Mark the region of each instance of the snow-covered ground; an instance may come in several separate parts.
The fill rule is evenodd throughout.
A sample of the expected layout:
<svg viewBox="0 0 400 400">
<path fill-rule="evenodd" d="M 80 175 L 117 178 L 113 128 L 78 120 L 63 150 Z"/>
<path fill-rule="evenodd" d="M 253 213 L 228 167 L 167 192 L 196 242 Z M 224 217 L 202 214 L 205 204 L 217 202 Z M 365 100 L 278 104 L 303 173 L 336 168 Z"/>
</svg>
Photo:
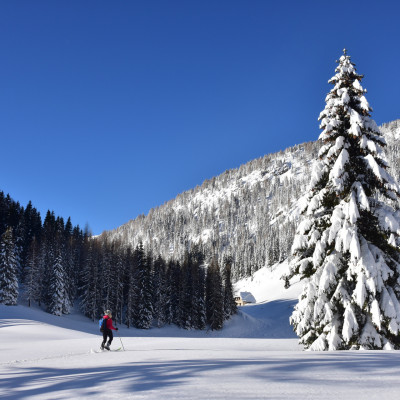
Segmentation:
<svg viewBox="0 0 400 400">
<path fill-rule="evenodd" d="M 97 324 L 78 314 L 60 317 L 49 315 L 40 310 L 20 306 L 12 307 L 0 306 L 0 399 L 76 399 L 80 398 L 119 399 L 343 399 L 399 399 L 400 387 L 400 352 L 308 352 L 302 351 L 288 323 L 288 319 L 300 289 L 298 285 L 286 291 L 280 278 L 284 265 L 272 271 L 265 269 L 258 271 L 253 278 L 238 283 L 236 290 L 251 293 L 258 303 L 242 307 L 239 314 L 229 321 L 221 332 L 205 332 L 187 331 L 172 327 L 142 331 L 121 327 L 119 333 L 126 351 L 99 352 L 100 338 Z M 122 345 L 116 334 L 112 347 L 116 349 Z"/>
</svg>

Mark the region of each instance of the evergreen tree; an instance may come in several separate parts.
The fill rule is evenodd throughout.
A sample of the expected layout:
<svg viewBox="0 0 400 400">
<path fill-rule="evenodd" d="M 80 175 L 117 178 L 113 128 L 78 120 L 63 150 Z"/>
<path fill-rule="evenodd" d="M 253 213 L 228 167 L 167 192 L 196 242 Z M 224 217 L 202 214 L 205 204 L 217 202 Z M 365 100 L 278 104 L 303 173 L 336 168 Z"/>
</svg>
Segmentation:
<svg viewBox="0 0 400 400">
<path fill-rule="evenodd" d="M 70 217 L 68 219 L 62 232 L 59 232 L 61 243 L 62 241 L 62 254 L 64 270 L 65 282 L 65 305 L 63 313 L 69 313 L 72 306 L 74 302 L 76 295 L 76 276 L 74 256 L 74 248 L 75 244 L 73 236 L 73 229 Z"/>
<path fill-rule="evenodd" d="M 43 224 L 43 231 L 42 250 L 43 254 L 42 267 L 42 278 L 43 282 L 42 287 L 42 293 L 41 298 L 48 307 L 51 301 L 52 294 L 50 290 L 50 285 L 44 284 L 51 281 L 52 277 L 52 272 L 51 268 L 55 265 L 56 261 L 56 247 L 57 225 L 56 219 L 54 213 L 48 210 Z"/>
<path fill-rule="evenodd" d="M 196 302 L 196 306 L 194 310 L 194 328 L 200 330 L 206 329 L 207 321 L 206 313 L 205 290 L 205 274 L 204 267 L 201 267 L 198 271 L 198 278 L 199 286 L 196 288 L 195 286 L 195 296 L 194 298 Z"/>
<path fill-rule="evenodd" d="M 114 310 L 114 318 L 117 322 L 122 323 L 123 303 L 124 280 L 125 276 L 125 267 L 123 253 L 122 249 L 119 244 L 113 243 L 111 247 L 111 251 L 112 255 L 110 272 L 111 276 L 111 289 L 112 287 L 111 296 L 111 309 Z"/>
<path fill-rule="evenodd" d="M 207 322 L 211 330 L 218 330 L 222 329 L 224 320 L 223 297 L 223 291 L 222 280 L 218 263 L 215 257 L 214 257 L 207 269 L 206 286 L 206 312 Z"/>
<path fill-rule="evenodd" d="M 0 244 L 0 304 L 13 305 L 17 305 L 18 291 L 17 266 L 15 247 L 11 226 L 9 227 L 1 237 Z"/>
<path fill-rule="evenodd" d="M 13 230 L 13 238 L 15 246 L 15 256 L 17 264 L 18 278 L 19 282 L 24 283 L 25 268 L 24 261 L 24 256 L 25 250 L 24 245 L 26 245 L 26 235 L 27 227 L 25 224 L 23 216 L 23 208 L 22 211 L 19 215 L 19 220 L 16 227 Z"/>
<path fill-rule="evenodd" d="M 198 245 L 193 247 L 190 253 L 190 260 L 192 273 L 193 289 L 193 293 L 191 305 L 192 311 L 192 328 L 202 330 L 206 328 L 206 316 L 205 293 L 205 276 L 204 255 L 202 251 Z"/>
<path fill-rule="evenodd" d="M 223 284 L 224 288 L 224 317 L 227 321 L 232 315 L 237 313 L 237 305 L 234 299 L 233 287 L 231 279 L 231 271 L 233 262 L 231 257 L 228 256 L 224 258 Z"/>
<path fill-rule="evenodd" d="M 28 306 L 31 306 L 32 301 L 40 302 L 40 295 L 41 291 L 40 280 L 41 280 L 40 273 L 40 247 L 35 237 L 33 237 L 29 249 L 27 257 L 26 266 L 25 289 L 26 290 L 25 295 L 28 302 Z"/>
<path fill-rule="evenodd" d="M 154 317 L 157 323 L 157 327 L 162 327 L 167 323 L 170 300 L 167 280 L 166 265 L 165 261 L 163 260 L 161 256 L 158 256 L 153 265 L 153 273 L 154 307 Z"/>
<path fill-rule="evenodd" d="M 135 278 L 136 290 L 134 296 L 134 302 L 135 306 L 134 313 L 134 327 L 141 329 L 150 329 L 153 318 L 152 281 L 151 275 L 152 263 L 152 259 L 149 253 L 146 257 L 144 250 L 143 245 L 140 241 L 134 253 L 134 259 L 136 276 Z"/>
<path fill-rule="evenodd" d="M 50 297 L 48 309 L 50 313 L 55 315 L 60 316 L 64 313 L 69 313 L 69 306 L 66 294 L 65 285 L 65 272 L 63 264 L 62 253 L 61 248 L 57 249 L 57 250 L 53 265 L 51 269 L 49 292 Z"/>
<path fill-rule="evenodd" d="M 128 328 L 134 325 L 135 319 L 135 304 L 136 282 L 136 274 L 134 258 L 130 247 L 128 247 L 124 260 L 125 261 L 126 281 L 126 287 L 124 292 L 126 301 L 125 314 L 125 323 Z"/>
<path fill-rule="evenodd" d="M 2 235 L 5 231 L 8 225 L 8 217 L 7 219 L 8 211 L 8 205 L 6 196 L 5 196 L 3 191 L 0 191 L 0 235 Z"/>
<path fill-rule="evenodd" d="M 82 288 L 81 289 L 81 309 L 83 313 L 94 321 L 98 318 L 100 313 L 105 311 L 101 309 L 101 301 L 100 297 L 101 289 L 101 285 L 99 267 L 99 258 L 100 258 L 98 246 L 93 240 L 89 240 L 85 263 L 81 275 Z"/>
<path fill-rule="evenodd" d="M 193 311 L 192 302 L 194 298 L 193 267 L 192 260 L 188 253 L 186 253 L 181 272 L 182 276 L 181 282 L 179 304 L 179 326 L 185 329 L 191 329 L 193 326 Z"/>
<path fill-rule="evenodd" d="M 23 215 L 23 208 L 21 207 L 19 202 L 16 202 L 11 199 L 9 195 L 7 195 L 8 210 L 7 217 L 8 221 L 7 222 L 7 226 L 11 227 L 14 231 L 16 229 L 21 220 L 21 216 Z"/>
<path fill-rule="evenodd" d="M 171 323 L 176 324 L 174 325 L 180 326 L 180 291 L 182 286 L 181 282 L 182 278 L 181 266 L 178 260 L 177 262 L 170 260 L 168 267 L 168 281 L 170 285 L 170 293 L 171 315 Z"/>
<path fill-rule="evenodd" d="M 113 302 L 113 284 L 114 278 L 112 270 L 112 253 L 110 245 L 104 240 L 101 244 L 101 257 L 100 270 L 101 298 L 102 298 L 101 302 L 103 310 L 109 309 L 115 311 L 115 305 Z"/>
<path fill-rule="evenodd" d="M 164 285 L 162 291 L 162 297 L 165 299 L 163 307 L 163 314 L 165 326 L 166 325 L 172 324 L 173 314 L 172 294 L 173 288 L 173 283 L 171 279 L 171 263 L 166 263 L 164 259 L 163 261 L 165 265 L 164 276 Z"/>
<path fill-rule="evenodd" d="M 180 291 L 182 277 L 180 263 L 170 260 L 168 264 L 168 274 L 167 279 L 170 296 L 170 313 L 169 317 L 170 319 L 169 323 L 172 323 L 179 326 L 180 322 L 179 302 L 180 296 L 179 289 Z"/>
<path fill-rule="evenodd" d="M 73 227 L 72 242 L 72 248 L 73 270 L 73 290 L 72 294 L 74 299 L 80 295 L 80 290 L 83 286 L 82 277 L 82 272 L 85 268 L 85 260 L 87 260 L 87 253 L 89 248 L 88 239 L 83 233 L 79 226 Z"/>
<path fill-rule="evenodd" d="M 329 82 L 334 86 L 326 98 L 326 106 L 320 115 L 322 133 L 319 139 L 324 143 L 319 153 L 320 160 L 313 172 L 308 194 L 304 199 L 303 219 L 298 228 L 292 250 L 294 256 L 288 278 L 298 275 L 304 280 L 304 288 L 290 320 L 303 345 L 312 350 L 400 348 L 400 300 L 399 276 L 400 268 L 398 225 L 394 210 L 389 204 L 399 196 L 399 188 L 388 172 L 383 150 L 385 142 L 370 114 L 372 110 L 365 97 L 365 91 L 360 84 L 363 76 L 358 73 L 345 50 L 334 75 Z"/>
<path fill-rule="evenodd" d="M 49 297 L 48 309 L 50 313 L 60 316 L 62 314 L 69 314 L 72 306 L 70 297 L 68 292 L 69 284 L 68 274 L 69 266 L 69 253 L 67 250 L 67 238 L 65 234 L 63 219 L 58 217 L 55 224 L 56 234 L 53 243 L 54 255 L 52 267 L 49 272 L 50 276 Z"/>
<path fill-rule="evenodd" d="M 24 278 L 27 273 L 24 270 L 28 263 L 28 254 L 30 250 L 33 238 L 36 238 L 37 245 L 39 245 L 41 239 L 42 229 L 42 223 L 40 213 L 33 207 L 30 200 L 22 216 L 22 226 L 24 227 L 23 231 L 24 233 L 21 251 L 21 265 L 22 281 L 24 281 Z"/>
</svg>

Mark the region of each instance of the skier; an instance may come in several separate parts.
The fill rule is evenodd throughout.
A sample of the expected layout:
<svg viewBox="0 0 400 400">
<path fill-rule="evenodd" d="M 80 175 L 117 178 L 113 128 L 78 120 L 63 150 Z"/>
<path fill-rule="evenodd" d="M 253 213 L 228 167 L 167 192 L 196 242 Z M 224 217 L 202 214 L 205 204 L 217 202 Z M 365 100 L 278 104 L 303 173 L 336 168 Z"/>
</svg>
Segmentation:
<svg viewBox="0 0 400 400">
<path fill-rule="evenodd" d="M 112 321 L 112 315 L 110 310 L 106 310 L 104 315 L 103 318 L 104 322 L 103 337 L 103 341 L 101 345 L 101 349 L 103 350 L 104 348 L 108 350 L 110 350 L 110 346 L 112 342 L 113 338 L 113 334 L 112 330 L 114 330 L 118 331 L 118 328 L 114 327 Z M 108 342 L 106 345 L 107 339 L 108 336 Z"/>
</svg>

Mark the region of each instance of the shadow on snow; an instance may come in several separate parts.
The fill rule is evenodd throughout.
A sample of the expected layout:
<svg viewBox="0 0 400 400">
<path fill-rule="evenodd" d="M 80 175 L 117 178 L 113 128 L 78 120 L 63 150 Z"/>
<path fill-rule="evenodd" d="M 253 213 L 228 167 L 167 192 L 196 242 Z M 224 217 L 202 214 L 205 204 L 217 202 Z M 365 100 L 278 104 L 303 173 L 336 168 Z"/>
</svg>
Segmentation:
<svg viewBox="0 0 400 400">
<path fill-rule="evenodd" d="M 234 376 L 235 368 L 246 368 L 246 376 L 250 374 L 252 380 L 264 382 L 283 382 L 287 385 L 296 384 L 318 385 L 322 383 L 327 386 L 346 385 L 350 388 L 358 383 L 354 377 L 364 377 L 367 386 L 373 387 L 379 380 L 380 375 L 390 379 L 390 383 L 397 385 L 397 373 L 400 360 L 400 353 L 394 352 L 337 352 L 335 353 L 305 353 L 289 356 L 285 355 L 277 356 L 266 355 L 265 360 L 255 359 L 205 359 L 180 360 L 168 362 L 150 362 L 128 363 L 113 366 L 90 368 L 41 368 L 41 367 L 10 369 L 0 378 L 3 391 L 8 394 L 4 398 L 16 398 L 21 399 L 44 394 L 48 396 L 53 393 L 65 390 L 69 391 L 74 390 L 79 397 L 79 389 L 83 390 L 82 395 L 94 395 L 102 389 L 98 387 L 100 381 L 105 384 L 108 388 L 115 387 L 126 393 L 135 392 L 143 392 L 177 386 L 181 385 L 194 377 L 207 379 L 208 374 L 226 370 L 229 375 Z M 348 381 L 342 378 L 349 377 Z M 333 369 L 337 372 L 332 374 Z"/>
</svg>

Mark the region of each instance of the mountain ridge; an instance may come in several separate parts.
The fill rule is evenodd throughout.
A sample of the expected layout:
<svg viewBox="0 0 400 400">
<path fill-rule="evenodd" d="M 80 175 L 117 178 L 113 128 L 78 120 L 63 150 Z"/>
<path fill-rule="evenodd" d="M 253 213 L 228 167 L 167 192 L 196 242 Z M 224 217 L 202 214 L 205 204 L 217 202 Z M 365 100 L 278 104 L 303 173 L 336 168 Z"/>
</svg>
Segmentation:
<svg viewBox="0 0 400 400">
<path fill-rule="evenodd" d="M 194 245 L 198 245 L 209 255 L 216 253 L 221 261 L 225 255 L 233 258 L 234 264 L 232 275 L 235 281 L 251 275 L 260 268 L 283 261 L 289 255 L 298 219 L 298 210 L 297 201 L 305 191 L 311 175 L 312 165 L 317 156 L 320 146 L 319 140 L 301 144 L 252 160 L 236 169 L 230 169 L 217 176 L 205 181 L 201 185 L 180 194 L 163 204 L 150 210 L 146 216 L 142 215 L 113 230 L 104 232 L 99 236 L 108 240 L 119 240 L 125 245 L 135 246 L 141 241 L 152 252 L 167 258 L 182 259 L 184 253 Z M 400 180 L 400 150 L 397 143 L 400 136 L 400 119 L 381 125 L 380 129 L 387 141 L 386 155 L 394 178 Z"/>
</svg>

